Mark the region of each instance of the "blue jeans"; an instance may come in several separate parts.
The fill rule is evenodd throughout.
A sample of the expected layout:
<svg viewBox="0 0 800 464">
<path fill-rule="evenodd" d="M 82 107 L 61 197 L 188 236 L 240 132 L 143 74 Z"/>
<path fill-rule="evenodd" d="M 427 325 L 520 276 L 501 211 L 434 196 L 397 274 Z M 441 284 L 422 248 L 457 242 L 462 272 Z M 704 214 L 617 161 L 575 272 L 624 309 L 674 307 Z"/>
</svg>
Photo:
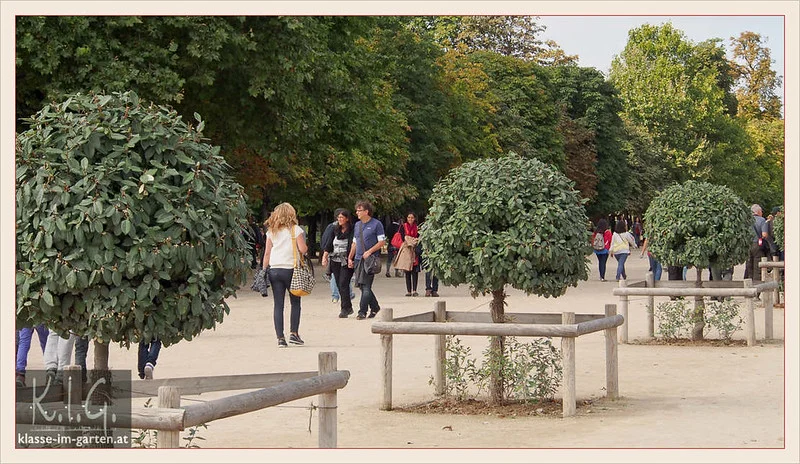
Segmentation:
<svg viewBox="0 0 800 464">
<path fill-rule="evenodd" d="M 620 280 L 620 278 L 627 280 L 625 269 L 625 263 L 630 253 L 618 253 L 614 255 L 618 262 L 616 277 L 617 280 Z"/>
<path fill-rule="evenodd" d="M 650 270 L 653 274 L 656 281 L 660 280 L 662 273 L 662 266 L 658 260 L 654 259 L 651 254 L 648 258 L 650 265 Z"/>
<path fill-rule="evenodd" d="M 18 330 L 18 343 L 16 355 L 16 372 L 24 374 L 26 372 L 27 360 L 34 330 L 37 334 L 42 351 L 44 353 L 46 346 L 49 330 L 42 324 L 33 327 L 27 327 Z"/>
<path fill-rule="evenodd" d="M 285 295 L 288 293 L 291 307 L 290 324 L 290 331 L 294 333 L 299 333 L 299 328 L 301 309 L 301 298 L 288 292 L 291 282 L 293 273 L 293 269 L 286 269 L 270 268 L 268 277 L 272 287 L 274 304 L 273 319 L 277 338 L 285 338 L 284 333 L 284 309 Z"/>
<path fill-rule="evenodd" d="M 360 287 L 361 291 L 361 296 L 359 306 L 359 315 L 366 316 L 369 308 L 373 312 L 378 312 L 380 309 L 377 299 L 372 289 L 375 275 L 373 274 L 367 274 L 364 279 Z"/>
<path fill-rule="evenodd" d="M 595 253 L 597 257 L 598 261 L 600 278 L 605 280 L 606 267 L 607 269 L 608 252 L 604 253 Z"/>
<path fill-rule="evenodd" d="M 144 379 L 145 376 L 144 371 L 145 365 L 148 363 L 155 367 L 157 363 L 157 360 L 162 344 L 157 338 L 149 343 L 139 342 L 138 359 L 138 373 L 140 378 Z"/>
<path fill-rule="evenodd" d="M 431 275 L 431 272 L 425 272 L 425 278 L 426 290 L 430 290 L 430 291 L 438 293 L 438 287 L 439 281 L 437 277 Z"/>
</svg>

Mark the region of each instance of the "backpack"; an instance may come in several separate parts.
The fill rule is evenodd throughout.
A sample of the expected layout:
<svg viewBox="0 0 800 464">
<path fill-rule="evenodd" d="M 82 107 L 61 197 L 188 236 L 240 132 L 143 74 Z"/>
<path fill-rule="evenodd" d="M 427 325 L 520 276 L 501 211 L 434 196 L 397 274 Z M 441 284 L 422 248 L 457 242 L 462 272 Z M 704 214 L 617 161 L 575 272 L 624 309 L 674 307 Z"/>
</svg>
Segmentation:
<svg viewBox="0 0 800 464">
<path fill-rule="evenodd" d="M 593 239 L 592 244 L 593 249 L 597 251 L 601 251 L 605 249 L 603 233 L 595 233 L 595 235 Z"/>
</svg>

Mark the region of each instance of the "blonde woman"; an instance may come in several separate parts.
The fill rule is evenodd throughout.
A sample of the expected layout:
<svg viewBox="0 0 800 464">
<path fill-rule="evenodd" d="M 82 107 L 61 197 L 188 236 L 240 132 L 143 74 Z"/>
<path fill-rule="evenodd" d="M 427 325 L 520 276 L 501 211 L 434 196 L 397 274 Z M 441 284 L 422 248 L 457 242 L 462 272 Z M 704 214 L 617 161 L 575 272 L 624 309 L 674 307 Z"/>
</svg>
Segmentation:
<svg viewBox="0 0 800 464">
<path fill-rule="evenodd" d="M 295 255 L 293 248 L 292 234 L 294 234 L 296 243 L 297 253 L 301 255 L 306 253 L 308 249 L 303 229 L 299 226 L 295 209 L 288 202 L 277 205 L 265 223 L 267 229 L 265 249 L 262 265 L 264 269 L 268 269 L 268 276 L 272 289 L 274 304 L 273 319 L 279 348 L 284 348 L 288 346 L 284 333 L 284 305 L 285 295 L 290 286 L 294 269 Z M 304 341 L 298 335 L 301 311 L 301 298 L 288 293 L 291 307 L 289 343 L 296 345 L 303 345 Z"/>
</svg>

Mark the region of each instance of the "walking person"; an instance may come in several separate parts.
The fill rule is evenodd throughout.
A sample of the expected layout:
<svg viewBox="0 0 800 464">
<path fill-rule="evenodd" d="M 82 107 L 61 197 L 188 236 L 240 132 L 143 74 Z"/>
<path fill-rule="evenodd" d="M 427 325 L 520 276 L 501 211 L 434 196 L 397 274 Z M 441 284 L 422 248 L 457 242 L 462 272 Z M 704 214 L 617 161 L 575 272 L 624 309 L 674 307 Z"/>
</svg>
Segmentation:
<svg viewBox="0 0 800 464">
<path fill-rule="evenodd" d="M 617 282 L 621 279 L 627 280 L 625 268 L 625 263 L 630 254 L 630 248 L 637 248 L 634 238 L 627 230 L 625 222 L 620 220 L 616 224 L 612 237 L 610 249 L 611 253 L 618 261 L 616 276 Z"/>
<path fill-rule="evenodd" d="M 663 270 L 661 263 L 654 257 L 652 253 L 648 250 L 649 246 L 649 238 L 645 233 L 643 243 L 640 254 L 640 258 L 643 258 L 646 253 L 649 260 L 649 271 L 653 273 L 654 280 L 659 281 L 661 277 Z"/>
<path fill-rule="evenodd" d="M 601 282 L 606 282 L 605 277 L 610 246 L 611 246 L 612 234 L 608 227 L 608 223 L 605 219 L 601 218 L 598 222 L 597 226 L 592 236 L 592 246 L 595 254 L 598 260 L 598 267 Z"/>
<path fill-rule="evenodd" d="M 425 297 L 439 297 L 438 290 L 439 280 L 431 271 L 427 270 L 425 272 L 425 276 L 426 292 Z"/>
<path fill-rule="evenodd" d="M 342 211 L 347 211 L 343 208 L 336 208 L 334 211 L 334 221 L 327 225 L 320 242 L 323 251 L 330 246 L 333 241 L 335 234 L 335 229 L 339 227 L 339 223 L 338 218 Z M 325 275 L 329 282 L 332 297 L 331 300 L 334 303 L 339 303 L 340 299 L 340 293 L 336 279 L 331 277 L 332 274 L 330 265 L 323 262 L 322 264 L 325 268 Z M 354 288 L 351 281 L 348 285 L 350 298 L 351 300 L 355 298 Z M 349 223 L 352 225 L 352 221 L 351 216 L 348 212 Z M 345 265 L 347 256 L 345 255 Z"/>
<path fill-rule="evenodd" d="M 349 255 L 348 266 L 353 267 L 356 278 L 356 286 L 362 290 L 357 319 L 362 320 L 368 317 L 373 318 L 381 309 L 372 288 L 375 275 L 369 274 L 363 266 L 364 258 L 380 252 L 386 239 L 382 223 L 373 217 L 374 209 L 372 203 L 360 199 L 355 205 L 355 209 L 358 220 L 354 227 L 354 240 L 355 246 L 352 246 Z M 367 310 L 371 311 L 367 317 Z"/>
<path fill-rule="evenodd" d="M 137 364 L 139 377 L 141 379 L 153 379 L 154 368 L 155 368 L 162 344 L 160 340 L 156 338 L 148 342 L 141 342 L 139 343 Z"/>
<path fill-rule="evenodd" d="M 768 226 L 763 216 L 763 212 L 761 206 L 757 204 L 752 204 L 751 211 L 753 216 L 751 246 L 745 268 L 744 277 L 746 279 L 750 278 L 754 281 L 761 282 L 761 273 L 758 264 L 761 258 L 767 256 L 768 247 L 763 245 L 768 241 Z"/>
<path fill-rule="evenodd" d="M 273 292 L 274 307 L 273 312 L 273 320 L 279 348 L 284 348 L 288 346 L 284 331 L 284 300 L 291 283 L 295 262 L 296 254 L 304 255 L 308 250 L 304 230 L 299 226 L 295 209 L 288 203 L 284 202 L 276 206 L 272 213 L 267 221 L 267 233 L 264 258 L 262 264 L 263 269 L 268 269 L 268 276 Z M 290 317 L 290 330 L 289 343 L 302 346 L 304 342 L 299 335 L 299 330 L 301 311 L 301 298 L 288 292 L 291 310 Z"/>
<path fill-rule="evenodd" d="M 410 270 L 404 270 L 407 291 L 405 297 L 418 297 L 417 289 L 420 269 L 420 257 L 419 234 L 416 214 L 413 212 L 409 212 L 406 217 L 406 221 L 399 228 L 400 234 L 405 246 L 413 247 L 414 252 Z M 415 239 L 410 241 L 407 237 Z"/>
<path fill-rule="evenodd" d="M 48 336 L 48 329 L 42 323 L 34 327 L 25 327 L 17 330 L 16 359 L 15 374 L 16 387 L 26 387 L 25 380 L 27 361 L 34 331 L 37 335 L 43 354 L 45 353 Z"/>
<path fill-rule="evenodd" d="M 348 291 L 352 291 L 351 284 L 354 269 L 349 265 L 348 260 L 353 241 L 354 234 L 352 220 L 350 212 L 344 209 L 338 209 L 337 224 L 332 233 L 332 239 L 328 241 L 324 249 L 322 260 L 322 265 L 330 268 L 332 276 L 331 282 L 336 284 L 340 294 L 347 294 Z M 346 318 L 354 312 L 351 298 L 342 298 L 340 305 L 340 318 Z"/>
<path fill-rule="evenodd" d="M 50 328 L 44 352 L 44 366 L 49 380 L 55 384 L 62 383 L 64 368 L 71 363 L 73 347 L 77 338 L 75 335 L 70 333 L 67 337 L 62 337 L 55 331 Z"/>
</svg>

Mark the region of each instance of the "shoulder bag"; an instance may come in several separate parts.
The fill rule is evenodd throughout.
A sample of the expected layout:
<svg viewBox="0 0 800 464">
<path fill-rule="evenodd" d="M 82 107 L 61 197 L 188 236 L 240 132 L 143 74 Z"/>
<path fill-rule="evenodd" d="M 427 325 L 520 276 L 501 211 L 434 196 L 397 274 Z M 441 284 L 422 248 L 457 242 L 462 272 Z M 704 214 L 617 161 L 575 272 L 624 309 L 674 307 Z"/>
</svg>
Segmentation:
<svg viewBox="0 0 800 464">
<path fill-rule="evenodd" d="M 294 265 L 292 277 L 289 290 L 291 294 L 300 297 L 305 296 L 310 294 L 315 284 L 315 280 L 312 269 L 309 262 L 298 252 L 294 230 L 294 226 L 291 226 L 291 240 L 293 249 Z"/>
</svg>

